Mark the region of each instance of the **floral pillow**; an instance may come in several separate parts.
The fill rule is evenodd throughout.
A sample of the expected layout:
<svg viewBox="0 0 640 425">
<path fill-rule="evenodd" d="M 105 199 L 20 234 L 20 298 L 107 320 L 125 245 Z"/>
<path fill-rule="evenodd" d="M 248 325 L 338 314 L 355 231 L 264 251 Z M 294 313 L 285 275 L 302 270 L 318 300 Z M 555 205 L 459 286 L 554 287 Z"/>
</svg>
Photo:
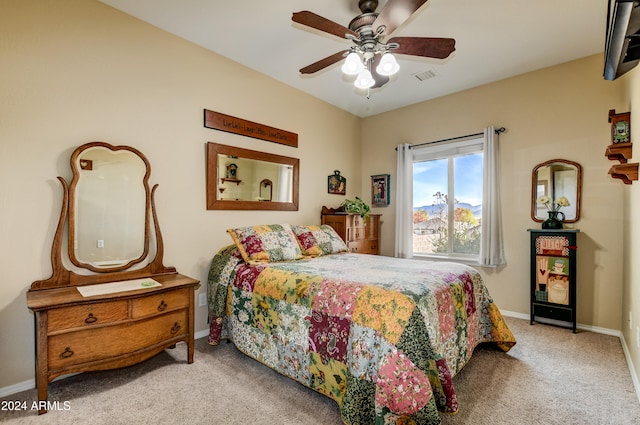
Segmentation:
<svg viewBox="0 0 640 425">
<path fill-rule="evenodd" d="M 342 252 L 350 251 L 345 243 L 330 225 L 325 225 L 318 226 L 312 225 L 302 226 L 293 225 L 292 228 L 302 249 L 302 254 L 313 257 Z"/>
<path fill-rule="evenodd" d="M 244 260 L 248 263 L 259 263 L 295 260 L 302 258 L 302 253 L 295 236 L 289 224 L 273 224 L 229 229 L 227 231 L 234 241 Z"/>
</svg>

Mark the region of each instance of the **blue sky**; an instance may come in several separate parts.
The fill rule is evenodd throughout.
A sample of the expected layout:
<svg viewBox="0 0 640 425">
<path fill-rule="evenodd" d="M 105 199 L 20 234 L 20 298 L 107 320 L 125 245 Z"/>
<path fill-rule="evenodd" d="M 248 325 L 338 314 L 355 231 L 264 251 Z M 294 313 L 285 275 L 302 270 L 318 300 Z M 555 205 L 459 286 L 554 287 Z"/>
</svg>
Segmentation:
<svg viewBox="0 0 640 425">
<path fill-rule="evenodd" d="M 415 163 L 413 165 L 414 184 L 413 189 L 413 207 L 432 205 L 435 201 L 434 194 L 439 191 L 446 194 L 447 188 L 447 159 Z M 456 157 L 455 163 L 454 188 L 456 199 L 460 202 L 468 203 L 475 206 L 482 204 L 482 154 L 475 154 Z"/>
</svg>

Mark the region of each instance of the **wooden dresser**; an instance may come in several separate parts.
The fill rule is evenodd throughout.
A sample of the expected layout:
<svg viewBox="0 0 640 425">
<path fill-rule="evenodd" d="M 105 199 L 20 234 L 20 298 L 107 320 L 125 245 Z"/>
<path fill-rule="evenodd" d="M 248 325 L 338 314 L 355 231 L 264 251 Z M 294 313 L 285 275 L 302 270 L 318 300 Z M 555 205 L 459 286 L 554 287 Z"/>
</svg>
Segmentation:
<svg viewBox="0 0 640 425">
<path fill-rule="evenodd" d="M 366 223 L 362 217 L 358 214 L 342 213 L 321 213 L 321 223 L 331 226 L 346 243 L 352 253 L 373 254 L 380 255 L 380 236 L 381 214 L 371 214 Z"/>
<path fill-rule="evenodd" d="M 52 276 L 47 279 L 33 282 L 26 295 L 28 308 L 35 313 L 35 373 L 39 414 L 47 412 L 48 384 L 55 378 L 66 374 L 110 369 L 133 365 L 183 341 L 187 344 L 187 362 L 194 363 L 194 311 L 195 289 L 199 287 L 199 281 L 177 273 L 176 268 L 163 265 L 164 244 L 157 218 L 155 204 L 156 185 L 150 190 L 148 183 L 150 164 L 142 153 L 130 146 L 113 146 L 103 142 L 91 142 L 77 148 L 70 158 L 74 177 L 69 186 L 63 178 L 57 177 L 63 186 L 63 197 L 59 219 L 52 244 L 51 255 Z M 69 247 L 63 249 L 64 234 Z M 111 203 L 118 208 L 108 208 Z"/>
<path fill-rule="evenodd" d="M 188 344 L 188 363 L 193 363 L 194 347 L 194 289 L 199 285 L 198 281 L 179 274 L 171 274 L 152 277 L 163 286 L 87 297 L 82 296 L 76 287 L 58 288 L 27 292 L 27 306 L 35 312 L 36 356 L 36 379 L 39 401 L 47 400 L 48 383 L 58 376 L 66 374 L 123 367 L 138 363 L 181 341 Z"/>
</svg>

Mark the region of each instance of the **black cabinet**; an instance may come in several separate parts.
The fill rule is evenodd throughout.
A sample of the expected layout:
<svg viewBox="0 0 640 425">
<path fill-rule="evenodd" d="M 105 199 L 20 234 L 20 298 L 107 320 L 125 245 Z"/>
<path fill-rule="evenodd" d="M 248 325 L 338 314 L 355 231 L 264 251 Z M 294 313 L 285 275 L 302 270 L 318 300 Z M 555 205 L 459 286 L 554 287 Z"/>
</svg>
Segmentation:
<svg viewBox="0 0 640 425">
<path fill-rule="evenodd" d="M 579 230 L 573 229 L 561 230 L 529 229 L 531 240 L 530 254 L 531 258 L 530 290 L 531 314 L 530 323 L 533 324 L 537 318 L 546 318 L 571 323 L 573 332 L 576 333 L 576 276 L 577 238 Z"/>
</svg>

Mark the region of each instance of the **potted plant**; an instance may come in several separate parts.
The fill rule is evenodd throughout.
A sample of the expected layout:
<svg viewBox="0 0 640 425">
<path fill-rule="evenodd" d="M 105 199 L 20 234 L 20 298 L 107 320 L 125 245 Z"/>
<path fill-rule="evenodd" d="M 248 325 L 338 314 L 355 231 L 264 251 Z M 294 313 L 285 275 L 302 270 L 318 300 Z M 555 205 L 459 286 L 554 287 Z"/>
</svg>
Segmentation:
<svg viewBox="0 0 640 425">
<path fill-rule="evenodd" d="M 363 219 L 364 223 L 366 223 L 369 216 L 370 210 L 370 206 L 368 205 L 358 197 L 356 196 L 354 200 L 347 199 L 341 203 L 340 207 L 344 212 L 351 213 L 356 213 L 360 215 Z"/>
</svg>

